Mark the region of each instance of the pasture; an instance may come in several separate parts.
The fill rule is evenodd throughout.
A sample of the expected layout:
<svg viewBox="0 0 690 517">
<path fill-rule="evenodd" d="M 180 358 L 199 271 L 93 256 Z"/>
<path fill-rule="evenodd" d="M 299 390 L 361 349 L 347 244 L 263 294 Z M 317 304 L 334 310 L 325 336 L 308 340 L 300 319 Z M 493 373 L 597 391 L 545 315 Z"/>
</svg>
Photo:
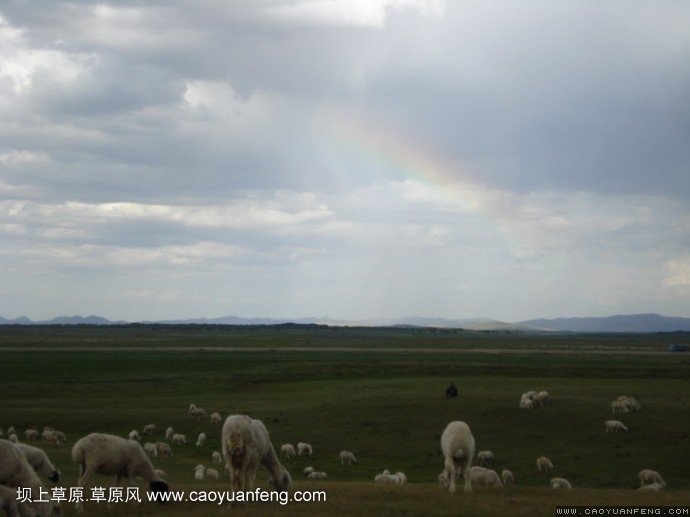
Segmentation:
<svg viewBox="0 0 690 517">
<path fill-rule="evenodd" d="M 265 422 L 277 452 L 283 443 L 311 442 L 314 456 L 282 460 L 292 475 L 295 490 L 324 490 L 328 501 L 311 503 L 259 503 L 230 510 L 238 515 L 447 515 L 554 515 L 556 505 L 661 504 L 690 504 L 690 355 L 664 352 L 670 343 L 689 344 L 689 334 L 631 335 L 537 335 L 405 329 L 359 329 L 289 326 L 245 328 L 239 327 L 138 325 L 119 327 L 0 327 L 0 385 L 3 395 L 0 428 L 15 427 L 22 441 L 24 428 L 50 426 L 67 433 L 67 445 L 43 447 L 64 474 L 60 486 L 73 486 L 79 475 L 69 456 L 73 442 L 93 431 L 122 435 L 153 422 L 159 431 L 150 441 L 161 440 L 168 425 L 187 436 L 188 445 L 173 447 L 175 457 L 153 461 L 164 472 L 172 490 L 227 490 L 229 482 L 194 481 L 193 469 L 199 462 L 211 467 L 211 451 L 220 449 L 220 424 L 186 414 L 190 403 L 221 414 L 246 413 Z M 444 427 L 454 419 L 469 423 L 479 450 L 491 449 L 497 457 L 493 469 L 510 468 L 515 474 L 517 485 L 495 490 L 477 488 L 473 494 L 449 494 L 436 482 L 443 465 L 439 442 Z M 119 503 L 107 515 L 228 515 L 229 509 L 209 503 L 180 502 L 161 507 L 148 502 L 136 509 Z M 647 467 L 661 472 L 669 486 L 662 493 L 639 493 L 637 471 Z M 546 389 L 553 399 L 549 406 L 529 411 L 517 408 L 521 392 Z M 635 396 L 643 407 L 641 412 L 612 417 L 610 403 L 619 395 Z M 406 472 L 407 486 L 375 486 L 372 478 L 384 469 Z M 605 434 L 604 420 L 618 418 L 630 428 L 629 434 Z M 551 490 L 547 480 L 556 476 L 568 478 L 575 488 L 569 492 Z M 308 481 L 300 474 L 307 465 L 328 473 L 328 480 Z M 536 471 L 535 458 L 546 454 L 556 467 L 548 473 Z M 337 454 L 344 449 L 355 452 L 358 465 L 341 465 Z M 459 387 L 460 397 L 447 400 L 442 394 L 451 380 Z M 103 514 L 104 503 L 87 503 L 85 515 Z M 195 447 L 196 436 L 203 431 L 208 435 L 204 448 Z M 266 488 L 267 475 L 260 470 L 257 484 Z M 73 505 L 62 504 L 65 515 L 74 515 Z M 112 479 L 102 478 L 94 482 L 107 487 Z"/>
</svg>

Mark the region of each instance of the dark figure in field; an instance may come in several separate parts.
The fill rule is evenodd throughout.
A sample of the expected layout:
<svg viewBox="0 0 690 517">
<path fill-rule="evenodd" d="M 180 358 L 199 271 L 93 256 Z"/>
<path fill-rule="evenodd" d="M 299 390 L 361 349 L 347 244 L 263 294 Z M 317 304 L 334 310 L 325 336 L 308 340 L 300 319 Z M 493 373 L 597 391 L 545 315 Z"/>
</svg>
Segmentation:
<svg viewBox="0 0 690 517">
<path fill-rule="evenodd" d="M 457 397 L 458 393 L 457 387 L 455 386 L 453 382 L 451 382 L 451 385 L 447 388 L 445 392 L 445 396 L 448 398 L 455 397 Z"/>
</svg>

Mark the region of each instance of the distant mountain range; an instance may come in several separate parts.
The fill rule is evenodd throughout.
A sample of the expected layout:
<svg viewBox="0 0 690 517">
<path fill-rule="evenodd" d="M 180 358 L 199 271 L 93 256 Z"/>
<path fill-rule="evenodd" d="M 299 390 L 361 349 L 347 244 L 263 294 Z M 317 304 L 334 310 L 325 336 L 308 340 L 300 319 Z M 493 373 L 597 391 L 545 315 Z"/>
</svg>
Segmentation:
<svg viewBox="0 0 690 517">
<path fill-rule="evenodd" d="M 246 318 L 231 316 L 216 318 L 202 318 L 179 320 L 139 321 L 134 322 L 122 321 L 113 321 L 96 315 L 86 316 L 57 317 L 46 321 L 33 321 L 24 316 L 14 319 L 0 318 L 0 325 L 123 325 L 133 323 L 158 324 L 201 324 L 224 325 L 274 325 L 288 323 L 340 326 L 414 327 L 459 328 L 476 331 L 545 332 L 621 333 L 686 332 L 690 332 L 690 318 L 670 317 L 654 314 L 638 314 L 634 315 L 619 315 L 603 317 L 536 319 L 513 323 L 499 321 L 487 318 L 463 319 L 456 319 L 413 317 L 357 321 L 322 318 L 280 319 L 272 318 Z"/>
</svg>

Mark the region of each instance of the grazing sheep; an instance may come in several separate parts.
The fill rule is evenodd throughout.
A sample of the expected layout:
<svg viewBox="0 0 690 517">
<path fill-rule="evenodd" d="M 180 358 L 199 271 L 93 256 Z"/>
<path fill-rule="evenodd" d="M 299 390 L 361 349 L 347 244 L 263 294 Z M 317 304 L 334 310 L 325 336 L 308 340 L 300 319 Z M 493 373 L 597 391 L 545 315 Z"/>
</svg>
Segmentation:
<svg viewBox="0 0 690 517">
<path fill-rule="evenodd" d="M 623 396 L 619 396 L 617 400 L 619 402 L 629 411 L 641 411 L 641 406 L 634 397 Z"/>
<path fill-rule="evenodd" d="M 342 465 L 346 461 L 351 465 L 352 463 L 356 464 L 358 463 L 356 458 L 352 452 L 343 450 L 339 454 L 340 460 Z"/>
<path fill-rule="evenodd" d="M 154 435 L 156 431 L 156 425 L 154 424 L 147 424 L 143 429 L 143 434 L 146 435 Z"/>
<path fill-rule="evenodd" d="M 164 442 L 155 442 L 156 449 L 157 451 L 157 455 L 163 458 L 168 458 L 174 456 L 172 449 L 170 445 Z"/>
<path fill-rule="evenodd" d="M 17 490 L 0 484 L 0 510 L 4 511 L 4 515 L 8 517 L 30 517 L 35 514 L 32 509 L 29 508 L 28 503 L 21 502 L 17 498 Z"/>
<path fill-rule="evenodd" d="M 0 440 L 0 485 L 7 487 L 15 493 L 18 488 L 30 489 L 32 494 L 38 494 L 47 492 L 44 488 L 38 476 L 23 452 L 17 445 L 5 440 Z M 25 505 L 18 502 L 14 497 L 15 503 L 10 500 L 3 500 L 3 507 L 13 508 L 17 507 L 17 515 L 22 515 L 22 506 L 26 511 L 26 515 L 37 515 L 41 517 L 48 517 L 61 514 L 60 510 L 50 500 L 42 501 L 35 499 Z"/>
<path fill-rule="evenodd" d="M 521 398 L 519 406 L 520 408 L 529 410 L 533 409 L 534 405 L 533 400 L 528 398 Z"/>
<path fill-rule="evenodd" d="M 513 474 L 512 471 L 511 471 L 507 469 L 503 469 L 501 473 L 501 478 L 504 485 L 515 483 L 515 479 Z"/>
<path fill-rule="evenodd" d="M 281 456 L 282 456 L 289 459 L 295 457 L 296 453 L 294 448 L 292 444 L 286 443 L 288 444 L 282 444 L 281 447 Z"/>
<path fill-rule="evenodd" d="M 193 410 L 197 408 L 197 406 L 193 403 L 191 403 L 188 410 L 188 414 L 191 414 Z"/>
<path fill-rule="evenodd" d="M 42 438 L 42 442 L 48 445 L 61 446 L 62 442 L 58 436 L 55 431 L 48 431 L 43 433 Z"/>
<path fill-rule="evenodd" d="M 217 412 L 213 412 L 210 416 L 210 419 L 211 423 L 219 423 L 223 420 L 222 419 L 221 415 Z"/>
<path fill-rule="evenodd" d="M 395 475 L 391 474 L 386 470 L 382 473 L 375 476 L 374 481 L 375 483 L 390 484 L 402 484 L 401 478 Z"/>
<path fill-rule="evenodd" d="M 178 434 L 173 434 L 171 440 L 171 444 L 176 445 L 183 445 L 187 443 L 186 440 L 186 436 L 183 434 L 176 433 Z"/>
<path fill-rule="evenodd" d="M 625 414 L 629 412 L 629 411 L 625 405 L 621 402 L 617 400 L 611 403 L 611 405 L 612 415 Z"/>
<path fill-rule="evenodd" d="M 479 486 L 493 487 L 502 488 L 502 483 L 497 473 L 493 470 L 478 466 L 475 466 L 470 468 L 469 474 L 472 484 Z"/>
<path fill-rule="evenodd" d="M 257 470 L 260 464 L 269 472 L 273 489 L 281 493 L 286 491 L 291 481 L 290 474 L 281 464 L 276 454 L 265 425 L 259 420 L 253 419 L 246 415 L 230 415 L 226 419 L 222 429 L 222 452 L 230 473 L 232 491 L 252 491 Z"/>
<path fill-rule="evenodd" d="M 658 483 L 652 483 L 650 484 L 641 486 L 641 487 L 636 490 L 643 491 L 659 491 L 663 489 L 662 485 Z"/>
<path fill-rule="evenodd" d="M 454 421 L 449 423 L 443 432 L 441 438 L 441 447 L 444 457 L 444 478 L 448 480 L 448 489 L 452 493 L 457 491 L 456 482 L 460 476 L 464 476 L 464 491 L 467 493 L 472 492 L 471 480 L 469 475 L 469 471 L 475 451 L 475 440 L 468 425 L 460 421 Z"/>
<path fill-rule="evenodd" d="M 190 411 L 190 415 L 198 418 L 207 416 L 207 412 L 202 408 L 195 407 Z"/>
<path fill-rule="evenodd" d="M 305 454 L 309 453 L 309 456 L 312 456 L 312 447 L 310 444 L 303 442 L 298 442 L 297 447 L 297 454 L 298 456 L 302 456 L 303 452 Z"/>
<path fill-rule="evenodd" d="M 27 428 L 25 431 L 25 436 L 26 440 L 35 441 L 39 441 L 41 438 L 41 434 L 35 429 L 31 428 Z"/>
<path fill-rule="evenodd" d="M 477 455 L 477 457 L 479 461 L 479 465 L 482 466 L 486 463 L 488 464 L 494 462 L 494 455 L 492 451 L 488 450 L 483 450 L 485 451 L 480 451 Z"/>
<path fill-rule="evenodd" d="M 223 463 L 222 456 L 220 452 L 218 451 L 213 451 L 211 455 L 212 463 L 215 464 L 219 464 Z"/>
<path fill-rule="evenodd" d="M 546 391 L 540 391 L 533 397 L 533 401 L 535 405 L 542 407 L 550 404 L 550 396 L 548 392 Z"/>
<path fill-rule="evenodd" d="M 542 457 L 537 458 L 536 463 L 538 471 L 540 472 L 543 470 L 547 470 L 555 468 L 550 460 L 550 459 L 544 456 L 540 456 Z"/>
<path fill-rule="evenodd" d="M 165 432 L 165 436 L 164 439 L 168 441 L 170 441 L 172 438 L 174 431 L 172 427 L 168 427 Z"/>
<path fill-rule="evenodd" d="M 303 471 L 303 475 L 306 477 L 312 472 L 314 472 L 314 468 L 310 466 L 307 466 Z"/>
<path fill-rule="evenodd" d="M 325 479 L 328 477 L 326 473 L 321 471 L 312 471 L 314 472 L 310 472 L 307 476 L 307 478 L 312 479 Z"/>
<path fill-rule="evenodd" d="M 208 479 L 218 480 L 219 478 L 219 471 L 213 468 L 206 468 L 205 474 L 205 478 Z"/>
<path fill-rule="evenodd" d="M 195 467 L 194 472 L 194 479 L 198 480 L 200 481 L 204 479 L 206 468 L 204 465 L 200 464 Z"/>
<path fill-rule="evenodd" d="M 206 439 L 206 434 L 202 432 L 202 433 L 199 434 L 196 444 L 197 447 L 203 447 Z"/>
<path fill-rule="evenodd" d="M 567 479 L 563 478 L 555 477 L 557 478 L 552 478 L 550 481 L 551 487 L 554 489 L 572 489 L 572 485 L 570 483 Z"/>
<path fill-rule="evenodd" d="M 407 476 L 402 472 L 398 471 L 393 475 L 399 478 L 401 484 L 405 484 L 407 481 Z"/>
<path fill-rule="evenodd" d="M 59 482 L 61 473 L 52 463 L 46 453 L 42 449 L 26 444 L 19 443 L 17 446 L 25 455 L 29 463 L 37 474 L 41 474 L 45 476 L 54 483 Z"/>
<path fill-rule="evenodd" d="M 156 444 L 151 442 L 147 442 L 143 444 L 143 448 L 144 450 L 150 457 L 157 458 L 158 454 L 158 448 Z"/>
<path fill-rule="evenodd" d="M 646 485 L 655 483 L 665 487 L 666 483 L 658 472 L 650 469 L 644 469 L 639 472 L 638 476 L 640 480 L 641 487 Z"/>
<path fill-rule="evenodd" d="M 628 432 L 629 430 L 621 421 L 615 420 L 606 420 L 605 423 L 605 429 L 606 433 L 611 433 Z"/>
<path fill-rule="evenodd" d="M 119 484 L 122 478 L 127 477 L 131 486 L 137 475 L 149 483 L 150 490 L 154 492 L 167 492 L 169 485 L 156 474 L 150 460 L 139 443 L 109 434 L 92 433 L 76 441 L 72 449 L 72 460 L 79 465 L 80 476 L 76 486 L 85 487 L 94 474 L 115 476 L 115 484 Z M 76 511 L 83 511 L 83 502 L 76 502 Z"/>
<path fill-rule="evenodd" d="M 137 430 L 131 430 L 128 436 L 129 439 L 138 441 L 140 440 L 140 436 Z"/>
</svg>

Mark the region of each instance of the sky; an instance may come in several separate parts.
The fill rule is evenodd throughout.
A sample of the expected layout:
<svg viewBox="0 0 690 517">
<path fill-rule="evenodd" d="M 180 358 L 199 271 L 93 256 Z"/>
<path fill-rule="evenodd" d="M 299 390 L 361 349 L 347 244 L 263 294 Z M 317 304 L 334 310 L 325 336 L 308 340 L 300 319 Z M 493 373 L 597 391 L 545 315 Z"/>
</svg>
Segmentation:
<svg viewBox="0 0 690 517">
<path fill-rule="evenodd" d="M 0 10 L 0 317 L 41 320 L 64 315 L 92 315 L 130 321 L 226 316 L 290 318 L 321 317 L 358 321 L 394 317 L 489 318 L 511 322 L 542 318 L 648 313 L 690 317 L 690 3 L 685 0 L 194 0 L 121 0 L 113 3 L 72 0 L 4 0 Z"/>
</svg>

